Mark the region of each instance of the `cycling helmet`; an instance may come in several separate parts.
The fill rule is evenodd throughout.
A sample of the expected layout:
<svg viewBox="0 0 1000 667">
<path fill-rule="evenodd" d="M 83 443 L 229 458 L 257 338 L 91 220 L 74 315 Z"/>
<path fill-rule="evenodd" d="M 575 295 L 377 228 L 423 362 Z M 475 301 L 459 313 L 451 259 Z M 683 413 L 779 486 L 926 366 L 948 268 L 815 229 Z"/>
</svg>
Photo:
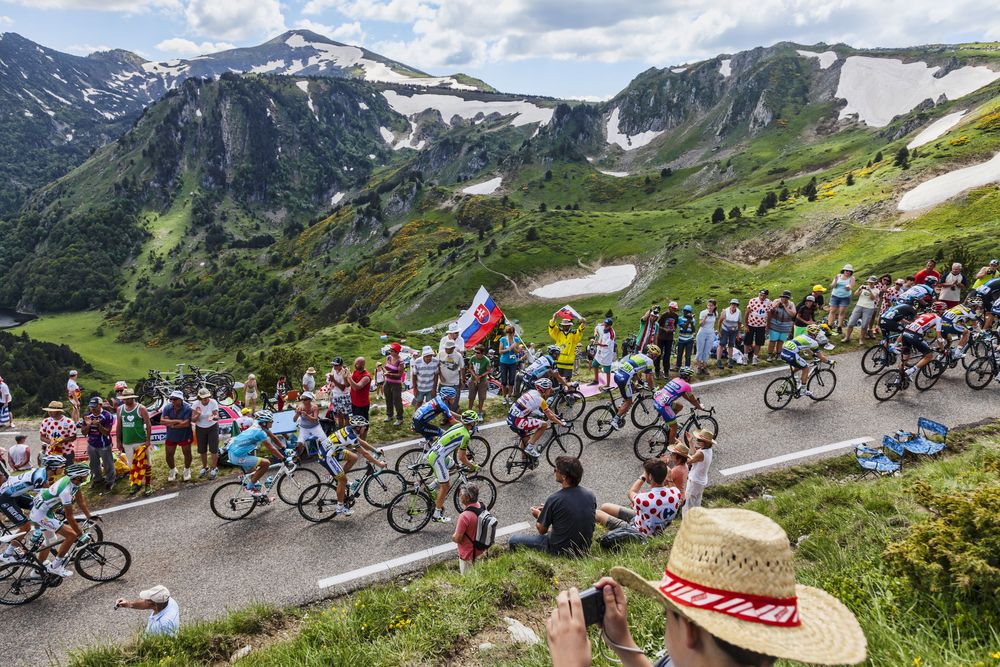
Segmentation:
<svg viewBox="0 0 1000 667">
<path fill-rule="evenodd" d="M 127 383 L 124 381 L 119 381 L 115 383 L 114 388 L 115 391 L 121 391 L 127 389 L 128 387 Z"/>
<path fill-rule="evenodd" d="M 456 397 L 457 393 L 454 387 L 446 386 L 439 389 L 438 396 L 444 399 L 451 399 Z"/>
<path fill-rule="evenodd" d="M 460 417 L 463 424 L 467 424 L 478 423 L 479 419 L 478 413 L 473 410 L 467 410 L 462 412 Z"/>
<path fill-rule="evenodd" d="M 646 346 L 646 354 L 659 357 L 661 353 L 660 347 L 654 344 L 650 344 Z"/>
<path fill-rule="evenodd" d="M 534 381 L 534 388 L 541 390 L 551 390 L 553 386 L 551 380 L 547 378 L 541 378 Z"/>
<path fill-rule="evenodd" d="M 972 308 L 978 308 L 983 305 L 982 298 L 977 295 L 973 295 L 967 298 L 967 305 Z"/>
<path fill-rule="evenodd" d="M 24 444 L 18 444 L 11 447 L 8 452 L 10 464 L 13 469 L 18 470 L 25 468 L 30 464 L 31 455 L 30 448 Z"/>
<path fill-rule="evenodd" d="M 65 467 L 67 462 L 65 457 L 60 455 L 48 455 L 43 457 L 42 458 L 41 463 L 46 468 L 58 468 Z"/>
<path fill-rule="evenodd" d="M 547 353 L 555 359 L 559 357 L 562 352 L 562 348 L 556 345 L 552 345 L 547 348 Z"/>
<path fill-rule="evenodd" d="M 810 336 L 816 336 L 821 332 L 821 328 L 815 324 L 811 324 L 806 327 L 806 333 Z"/>
<path fill-rule="evenodd" d="M 938 284 L 939 280 L 936 276 L 927 276 L 924 280 L 924 284 L 928 286 L 932 287 Z"/>
<path fill-rule="evenodd" d="M 66 476 L 72 479 L 90 476 L 90 469 L 88 464 L 82 463 L 77 463 L 67 467 L 65 471 Z"/>
<path fill-rule="evenodd" d="M 259 424 L 268 423 L 273 423 L 274 420 L 273 415 L 270 411 L 266 410 L 262 410 L 257 412 L 254 416 L 255 421 Z"/>
<path fill-rule="evenodd" d="M 943 312 L 947 310 L 947 306 L 944 302 L 940 301 L 936 301 L 932 304 L 932 308 L 935 312 L 939 313 Z"/>
<path fill-rule="evenodd" d="M 369 422 L 364 416 L 360 415 L 353 415 L 350 420 L 350 425 L 356 427 L 364 427 L 368 426 Z"/>
<path fill-rule="evenodd" d="M 689 366 L 683 366 L 678 369 L 678 376 L 683 379 L 686 380 L 690 379 L 693 375 L 693 369 Z"/>
</svg>

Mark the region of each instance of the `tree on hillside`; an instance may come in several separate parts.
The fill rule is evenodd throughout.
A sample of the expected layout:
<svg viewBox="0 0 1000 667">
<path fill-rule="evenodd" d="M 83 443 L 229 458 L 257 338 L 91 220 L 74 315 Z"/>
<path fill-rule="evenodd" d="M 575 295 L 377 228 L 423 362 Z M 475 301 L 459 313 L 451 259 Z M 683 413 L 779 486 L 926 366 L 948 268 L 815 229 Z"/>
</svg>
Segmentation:
<svg viewBox="0 0 1000 667">
<path fill-rule="evenodd" d="M 662 169 L 661 168 L 660 174 L 661 178 L 667 178 L 671 176 L 672 172 L 671 168 L 667 167 Z"/>
<path fill-rule="evenodd" d="M 873 165 L 873 161 L 869 159 L 866 165 L 866 168 L 871 168 Z"/>
<path fill-rule="evenodd" d="M 713 212 L 711 218 L 711 223 L 717 223 L 721 222 L 725 220 L 725 210 L 721 207 L 717 207 Z"/>
<path fill-rule="evenodd" d="M 882 151 L 878 151 L 875 156 L 873 160 L 874 163 L 878 163 L 882 161 L 883 157 Z"/>
<path fill-rule="evenodd" d="M 546 181 L 550 181 L 552 179 L 553 175 L 552 170 L 550 169 L 545 172 L 545 173 L 544 177 Z"/>
<path fill-rule="evenodd" d="M 800 192 L 802 195 L 807 197 L 808 201 L 815 201 L 817 196 L 817 186 L 816 177 L 814 176 L 807 184 L 807 185 L 802 188 Z"/>
<path fill-rule="evenodd" d="M 776 194 L 772 191 L 768 191 L 764 197 L 764 201 L 768 209 L 776 207 L 778 202 L 778 198 Z"/>
<path fill-rule="evenodd" d="M 526 235 L 526 241 L 537 241 L 540 237 L 538 231 L 536 227 L 533 226 L 528 228 Z"/>
<path fill-rule="evenodd" d="M 734 206 L 730 211 L 728 216 L 730 220 L 738 219 L 742 217 L 742 210 L 738 207 Z"/>
<path fill-rule="evenodd" d="M 778 196 L 779 201 L 783 202 L 788 200 L 790 193 L 787 187 L 783 187 Z"/>
<path fill-rule="evenodd" d="M 895 154 L 893 165 L 905 170 L 909 168 L 909 151 L 906 146 L 902 146 Z"/>
<path fill-rule="evenodd" d="M 547 211 L 547 206 L 545 202 L 541 202 L 538 207 L 538 211 L 543 212 Z"/>
<path fill-rule="evenodd" d="M 846 177 L 846 186 L 850 186 L 854 185 L 854 179 L 853 172 L 848 172 L 847 176 Z"/>
<path fill-rule="evenodd" d="M 764 200 L 762 200 L 755 212 L 755 215 L 759 217 L 766 215 L 768 209 L 765 204 Z"/>
</svg>

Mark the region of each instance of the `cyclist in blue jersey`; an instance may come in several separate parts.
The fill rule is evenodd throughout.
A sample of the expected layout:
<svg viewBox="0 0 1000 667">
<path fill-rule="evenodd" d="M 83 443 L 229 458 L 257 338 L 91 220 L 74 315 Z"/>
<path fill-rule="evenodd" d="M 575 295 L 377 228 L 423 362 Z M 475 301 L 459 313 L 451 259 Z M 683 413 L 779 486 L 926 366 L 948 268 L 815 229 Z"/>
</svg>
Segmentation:
<svg viewBox="0 0 1000 667">
<path fill-rule="evenodd" d="M 230 441 L 227 452 L 230 465 L 239 466 L 246 475 L 252 473 L 246 487 L 253 495 L 261 495 L 262 491 L 259 482 L 268 470 L 270 463 L 268 459 L 256 456 L 255 452 L 261 443 L 265 443 L 275 456 L 285 459 L 287 463 L 291 463 L 295 450 L 284 448 L 285 443 L 270 431 L 274 418 L 270 411 L 262 410 L 255 414 L 256 425 L 237 435 Z"/>
<path fill-rule="evenodd" d="M 937 285 L 938 279 L 933 276 L 928 276 L 923 284 L 918 284 L 911 287 L 900 296 L 900 301 L 904 302 L 908 302 L 914 305 L 929 306 L 934 302 L 936 295 L 934 287 Z"/>
<path fill-rule="evenodd" d="M 431 400 L 419 406 L 414 413 L 412 420 L 412 429 L 423 437 L 429 442 L 440 437 L 443 432 L 442 428 L 430 422 L 438 415 L 442 415 L 444 424 L 449 425 L 454 424 L 456 420 L 448 404 L 455 400 L 457 393 L 454 387 L 446 386 L 441 388 L 438 394 Z"/>
<path fill-rule="evenodd" d="M 539 379 L 546 378 L 559 383 L 566 389 L 570 389 L 570 384 L 558 371 L 556 363 L 562 351 L 560 347 L 556 345 L 552 345 L 547 348 L 546 353 L 540 355 L 530 364 L 523 370 L 523 380 L 524 384 L 519 388 L 523 389 L 525 385 L 531 386 Z"/>
<path fill-rule="evenodd" d="M 55 477 L 60 476 L 66 465 L 66 457 L 55 455 L 42 457 L 42 466 L 20 474 L 8 476 L 0 486 L 0 512 L 10 524 L 11 533 L 15 534 L 28 529 L 29 520 L 24 511 L 31 509 L 33 496 L 40 490 L 50 485 Z M 0 564 L 16 561 L 14 543 L 10 541 L 0 559 Z"/>
<path fill-rule="evenodd" d="M 624 400 L 611 424 L 613 430 L 620 430 L 624 425 L 624 416 L 632 404 L 632 398 L 634 394 L 633 384 L 637 376 L 644 375 L 647 387 L 653 388 L 653 367 L 655 359 L 659 358 L 661 352 L 659 347 L 654 344 L 648 344 L 645 349 L 645 353 L 640 352 L 631 354 L 621 359 L 614 375 L 614 380 L 619 389 Z"/>
<path fill-rule="evenodd" d="M 985 315 L 985 319 L 984 328 L 987 330 L 991 329 L 996 317 L 1000 316 L 1000 310 L 997 306 L 1000 301 L 1000 276 L 987 281 L 974 290 L 973 294 L 980 298 Z"/>
</svg>

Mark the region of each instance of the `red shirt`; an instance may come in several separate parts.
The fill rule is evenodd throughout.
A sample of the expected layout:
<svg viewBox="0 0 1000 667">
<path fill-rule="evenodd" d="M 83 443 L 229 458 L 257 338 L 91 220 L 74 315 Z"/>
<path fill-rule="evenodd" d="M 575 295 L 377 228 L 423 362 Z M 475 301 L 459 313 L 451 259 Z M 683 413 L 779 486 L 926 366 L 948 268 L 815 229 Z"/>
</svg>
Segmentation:
<svg viewBox="0 0 1000 667">
<path fill-rule="evenodd" d="M 478 521 L 478 517 L 471 511 L 464 510 L 459 516 L 456 525 L 456 530 L 466 537 L 457 546 L 460 559 L 466 561 L 473 561 L 473 552 L 475 552 L 475 558 L 480 556 L 486 551 L 473 548 L 472 538 L 475 534 Z M 477 503 L 477 507 L 482 507 L 482 503 Z"/>
<path fill-rule="evenodd" d="M 933 276 L 940 280 L 941 275 L 938 271 L 934 270 L 929 270 L 925 269 L 915 274 L 914 278 L 915 284 L 923 284 L 928 276 Z"/>
<path fill-rule="evenodd" d="M 362 389 L 356 389 L 352 386 L 350 390 L 351 401 L 352 405 L 359 407 L 366 407 L 370 405 L 370 395 L 371 375 L 366 369 L 362 371 L 356 370 L 352 373 L 352 378 L 356 383 L 361 381 L 366 377 L 370 379 Z"/>
</svg>

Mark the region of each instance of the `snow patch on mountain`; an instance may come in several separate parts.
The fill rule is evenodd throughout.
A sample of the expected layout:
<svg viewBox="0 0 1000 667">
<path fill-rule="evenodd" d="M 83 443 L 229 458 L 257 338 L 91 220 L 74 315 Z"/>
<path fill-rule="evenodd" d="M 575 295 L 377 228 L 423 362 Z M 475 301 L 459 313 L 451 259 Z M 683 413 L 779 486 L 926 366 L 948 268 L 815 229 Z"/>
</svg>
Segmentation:
<svg viewBox="0 0 1000 667">
<path fill-rule="evenodd" d="M 344 197 L 346 193 L 338 192 L 332 196 L 330 202 L 331 205 L 335 205 L 339 203 Z"/>
<path fill-rule="evenodd" d="M 401 150 L 405 148 L 409 148 L 418 151 L 423 149 L 426 145 L 426 141 L 422 139 L 420 140 L 416 140 L 417 126 L 413 121 L 410 121 L 410 134 L 404 139 L 399 140 L 393 147 L 393 150 Z"/>
<path fill-rule="evenodd" d="M 1000 152 L 990 160 L 980 164 L 952 171 L 924 182 L 904 194 L 897 206 L 900 211 L 913 211 L 930 207 L 943 202 L 969 189 L 1000 181 Z"/>
<path fill-rule="evenodd" d="M 797 50 L 797 52 L 800 56 L 808 58 L 815 58 L 819 60 L 819 65 L 820 69 L 828 69 L 838 58 L 837 53 L 833 51 L 817 52 L 802 50 Z"/>
<path fill-rule="evenodd" d="M 405 116 L 410 116 L 431 108 L 439 112 L 446 123 L 450 123 L 454 115 L 471 121 L 481 114 L 487 116 L 496 113 L 503 116 L 514 115 L 510 123 L 514 127 L 537 123 L 546 124 L 551 120 L 554 110 L 537 106 L 525 100 L 515 101 L 491 101 L 467 100 L 456 95 L 434 94 L 426 94 L 420 93 L 407 96 L 391 90 L 381 92 L 392 109 Z"/>
<path fill-rule="evenodd" d="M 933 77 L 940 67 L 930 67 L 925 62 L 904 63 L 900 60 L 862 56 L 849 56 L 842 67 L 836 97 L 847 100 L 847 104 L 840 112 L 840 119 L 856 113 L 862 121 L 873 127 L 885 127 L 896 115 L 905 114 L 927 99 L 936 100 L 942 95 L 953 101 L 1000 78 L 1000 73 L 983 66 L 966 66 L 952 71 L 940 78 Z"/>
<path fill-rule="evenodd" d="M 967 110 L 962 110 L 944 116 L 930 124 L 915 137 L 907 146 L 908 149 L 913 149 L 931 142 L 944 135 L 960 122 L 961 118 L 967 113 Z"/>
<path fill-rule="evenodd" d="M 648 131 L 640 133 L 636 135 L 629 135 L 622 133 L 619 126 L 620 118 L 620 111 L 617 106 L 612 112 L 608 120 L 606 128 L 607 138 L 607 144 L 618 144 L 622 149 L 627 151 L 637 149 L 646 145 L 662 133 L 662 131 Z"/>
<path fill-rule="evenodd" d="M 601 169 L 597 169 L 598 172 L 602 174 L 618 178 L 622 178 L 627 177 L 631 175 L 629 172 L 609 171 Z"/>
<path fill-rule="evenodd" d="M 674 67 L 676 68 L 671 68 L 670 72 L 677 74 L 685 72 L 689 68 L 685 67 Z"/>
<path fill-rule="evenodd" d="M 358 105 L 360 110 L 368 110 L 369 108 L 367 104 L 363 102 L 359 102 Z"/>
<path fill-rule="evenodd" d="M 316 120 L 319 120 L 318 115 L 316 111 L 308 89 L 309 87 L 309 81 L 297 81 L 296 86 L 306 95 L 307 99 L 307 103 L 308 107 Z"/>
<path fill-rule="evenodd" d="M 499 176 L 487 181 L 467 187 L 462 190 L 463 194 L 478 195 L 488 195 L 493 193 L 502 185 L 502 177 Z"/>
<path fill-rule="evenodd" d="M 380 127 L 379 130 L 382 137 L 384 141 L 388 144 L 392 145 L 395 141 L 395 137 L 392 131 L 384 127 Z"/>
<path fill-rule="evenodd" d="M 732 75 L 731 67 L 732 59 L 723 59 L 720 63 L 720 74 L 724 77 L 728 78 Z"/>
<path fill-rule="evenodd" d="M 601 267 L 594 273 L 583 277 L 557 281 L 532 290 L 530 294 L 540 298 L 553 299 L 592 294 L 602 294 L 620 291 L 628 287 L 635 279 L 637 275 L 636 267 L 631 264 Z"/>
</svg>

